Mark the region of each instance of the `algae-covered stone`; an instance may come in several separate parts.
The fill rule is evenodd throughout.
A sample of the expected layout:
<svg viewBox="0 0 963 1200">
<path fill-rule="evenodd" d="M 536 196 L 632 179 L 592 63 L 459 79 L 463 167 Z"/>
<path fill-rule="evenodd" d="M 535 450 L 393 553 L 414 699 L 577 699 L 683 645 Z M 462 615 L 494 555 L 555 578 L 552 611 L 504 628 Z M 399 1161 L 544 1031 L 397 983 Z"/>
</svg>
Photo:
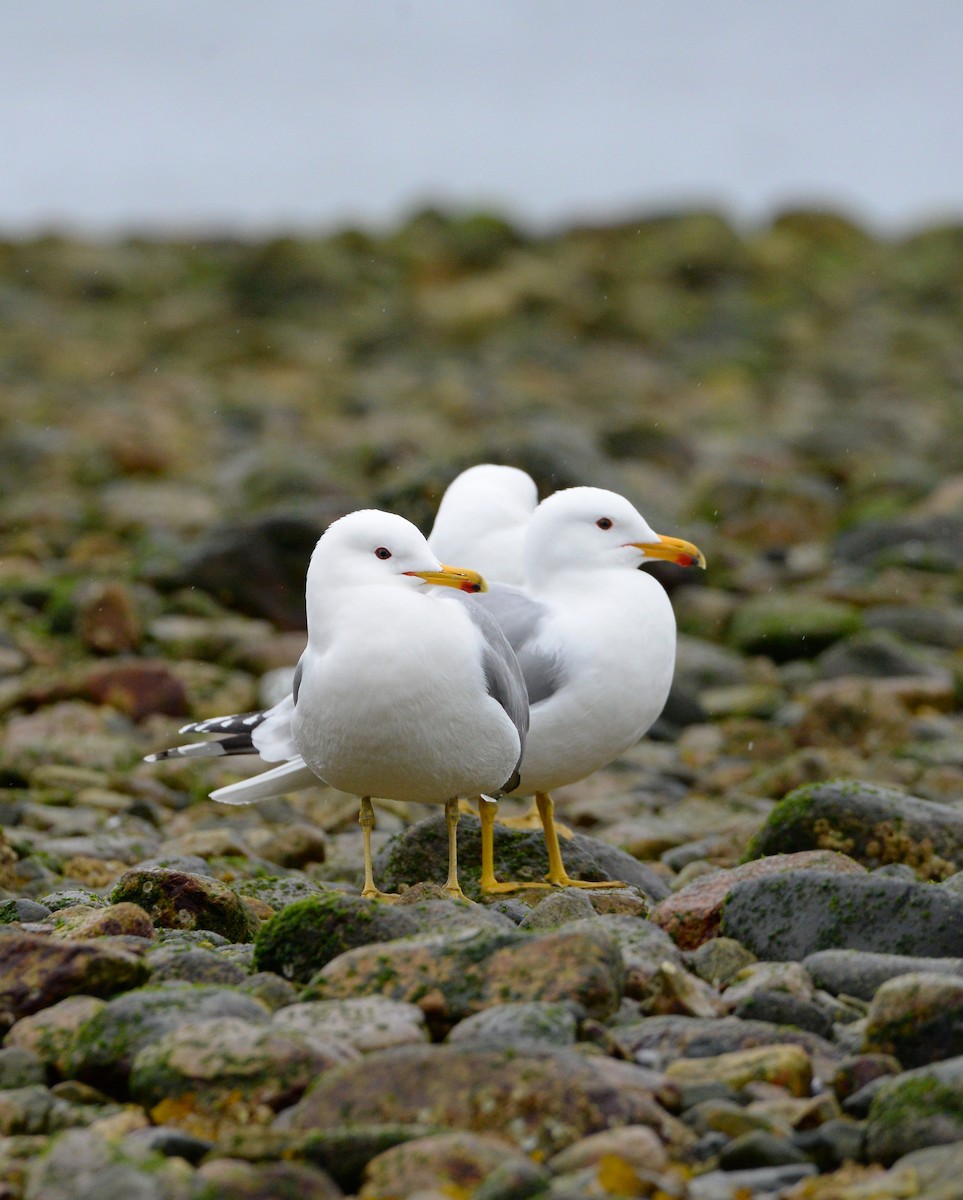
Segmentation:
<svg viewBox="0 0 963 1200">
<path fill-rule="evenodd" d="M 447 832 L 443 814 L 419 822 L 391 840 L 375 861 L 375 873 L 381 887 L 391 891 L 423 881 L 444 884 L 447 873 Z M 575 879 L 591 881 L 619 880 L 642 891 L 653 902 L 669 892 L 666 883 L 652 868 L 616 847 L 585 835 L 577 834 L 563 842 L 562 853 L 568 873 Z M 542 881 L 548 872 L 548 859 L 542 834 L 521 832 L 496 825 L 494 867 L 497 878 L 523 881 Z M 482 897 L 478 883 L 481 863 L 480 822 L 467 815 L 460 820 L 458 828 L 459 881 L 467 895 L 475 900 Z"/>
<path fill-rule="evenodd" d="M 140 956 L 120 947 L 102 942 L 69 942 L 13 930 L 0 934 L 0 1021 L 5 1013 L 8 1021 L 40 1010 L 68 996 L 80 993 L 96 996 L 109 996 L 137 986 L 145 981 L 149 974 L 149 968 Z"/>
<path fill-rule="evenodd" d="M 327 1069 L 346 1062 L 357 1054 L 349 1048 L 309 1039 L 298 1033 L 234 1017 L 212 1017 L 184 1022 L 136 1052 L 128 1081 L 133 1099 L 150 1110 L 155 1121 L 177 1125 L 198 1133 L 216 1129 L 220 1118 L 244 1124 L 251 1119 L 264 1121 L 257 1111 L 262 1105 L 274 1110 L 294 1103 L 307 1087 Z"/>
<path fill-rule="evenodd" d="M 532 1002 L 499 1004 L 468 1017 L 456 1025 L 447 1038 L 450 1043 L 463 1042 L 475 1040 L 488 1041 L 493 1045 L 508 1045 L 540 1043 L 548 1045 L 561 1046 L 574 1044 L 577 1037 L 578 1020 L 574 1006 L 560 1003 Z"/>
<path fill-rule="evenodd" d="M 267 1009 L 255 1000 L 230 988 L 180 985 L 169 985 L 153 988 L 142 988 L 110 1001 L 77 1030 L 66 1058 L 65 1073 L 105 1088 L 123 1091 L 134 1059 L 139 1050 L 185 1022 L 222 1018 L 243 1020 L 251 1024 L 266 1024 L 270 1018 Z"/>
<path fill-rule="evenodd" d="M 747 859 L 817 849 L 838 851 L 872 868 L 891 863 L 905 863 L 913 867 L 920 878 L 940 880 L 963 868 L 963 812 L 958 808 L 919 799 L 894 790 L 856 780 L 839 780 L 804 786 L 790 793 L 775 807 L 747 850 Z"/>
<path fill-rule="evenodd" d="M 439 1191 L 443 1194 L 473 1195 L 480 1184 L 508 1160 L 522 1162 L 525 1157 L 501 1138 L 464 1131 L 456 1131 L 407 1142 L 388 1150 L 370 1161 L 365 1172 L 365 1181 L 360 1193 L 361 1200 L 393 1200 L 400 1195 L 407 1196 L 424 1191 Z"/>
<path fill-rule="evenodd" d="M 735 938 L 763 960 L 801 960 L 816 951 L 833 948 L 864 949 L 892 953 L 958 957 L 963 955 L 963 899 L 934 886 L 874 875 L 837 874 L 819 871 L 798 871 L 742 882 L 732 890 L 724 906 L 721 927 L 723 934 Z"/>
<path fill-rule="evenodd" d="M 339 1200 L 343 1194 L 328 1174 L 320 1169 L 307 1163 L 287 1162 L 255 1164 L 229 1159 L 211 1158 L 198 1169 L 193 1200 Z"/>
<path fill-rule="evenodd" d="M 869 1160 L 889 1164 L 911 1151 L 924 1147 L 963 1140 L 963 1056 L 911 1070 L 883 1081 L 876 1090 L 871 1103 L 866 1129 L 866 1155 Z"/>
<path fill-rule="evenodd" d="M 746 653 L 765 654 L 779 662 L 800 658 L 813 658 L 831 644 L 859 630 L 863 624 L 858 610 L 847 604 L 823 599 L 815 595 L 794 592 L 790 593 L 763 593 L 749 598 L 735 610 L 729 629 L 729 638 L 736 647 Z"/>
<path fill-rule="evenodd" d="M 54 1139 L 43 1153 L 36 1156 L 28 1165 L 23 1194 L 25 1200 L 143 1200 L 188 1200 L 191 1194 L 190 1178 L 193 1172 L 187 1163 L 102 1136 L 91 1130 L 68 1130 Z"/>
<path fill-rule="evenodd" d="M 362 947 L 340 956 L 325 967 L 306 990 L 304 998 L 330 998 L 376 994 L 420 1005 L 432 1026 L 440 1030 L 491 1005 L 516 1001 L 573 1001 L 582 1005 L 589 1014 L 604 1019 L 618 1008 L 624 976 L 621 957 L 612 940 L 597 933 L 574 933 L 564 928 L 558 932 L 541 936 L 512 931 L 479 931 L 460 936 L 425 938 Z"/>
<path fill-rule="evenodd" d="M 154 933 L 153 922 L 148 914 L 140 906 L 127 902 L 96 908 L 82 904 L 58 909 L 53 917 L 54 931 L 53 936 L 62 939 L 90 940 L 106 936 L 130 936 L 152 940 Z"/>
<path fill-rule="evenodd" d="M 883 984 L 874 996 L 868 1012 L 863 1050 L 895 1055 L 905 1067 L 915 1067 L 963 1054 L 963 976 L 949 976 L 941 974 L 914 973 L 900 976 Z"/>
<path fill-rule="evenodd" d="M 44 1063 L 62 1075 L 67 1073 L 69 1053 L 78 1030 L 106 1006 L 107 1001 L 91 996 L 78 995 L 71 996 L 36 1013 L 22 1018 L 13 1025 L 6 1038 L 6 1046 L 20 1047 L 33 1053 Z"/>
<path fill-rule="evenodd" d="M 234 942 L 253 941 L 260 924 L 236 893 L 226 885 L 213 878 L 160 867 L 137 867 L 125 872 L 109 896 L 113 904 L 128 901 L 138 905 L 150 915 L 155 924 L 171 929 L 208 930 L 220 934 Z"/>
<path fill-rule="evenodd" d="M 288 905 L 262 927 L 256 939 L 254 964 L 257 970 L 272 971 L 294 982 L 305 983 L 330 961 L 352 948 L 414 934 L 418 929 L 418 922 L 401 908 L 390 907 L 353 896 L 331 892 L 305 898 Z"/>
<path fill-rule="evenodd" d="M 628 1065 L 587 1058 L 567 1050 L 492 1049 L 466 1045 L 403 1047 L 367 1057 L 363 1062 L 329 1070 L 296 1106 L 279 1119 L 283 1127 L 295 1130 L 325 1129 L 338 1124 L 428 1123 L 445 1128 L 500 1135 L 527 1152 L 554 1153 L 587 1134 L 618 1125 L 645 1124 L 660 1130 L 672 1122 L 653 1097 L 653 1074 Z"/>
<path fill-rule="evenodd" d="M 696 880 L 661 901 L 651 913 L 651 921 L 667 931 L 681 949 L 693 949 L 718 935 L 723 905 L 734 886 L 742 881 L 802 869 L 861 873 L 863 868 L 847 856 L 830 851 L 810 851 L 796 854 L 773 854 L 757 862 L 749 863 L 727 870 L 720 870 Z"/>
</svg>

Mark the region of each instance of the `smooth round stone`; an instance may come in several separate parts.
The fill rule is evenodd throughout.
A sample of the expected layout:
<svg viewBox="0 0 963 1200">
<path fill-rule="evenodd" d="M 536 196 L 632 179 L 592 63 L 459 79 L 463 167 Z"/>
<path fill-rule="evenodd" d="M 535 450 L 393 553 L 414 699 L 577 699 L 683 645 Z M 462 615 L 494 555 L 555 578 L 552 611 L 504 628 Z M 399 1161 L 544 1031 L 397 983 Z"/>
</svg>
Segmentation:
<svg viewBox="0 0 963 1200">
<path fill-rule="evenodd" d="M 470 1016 L 455 1025 L 448 1036 L 448 1042 L 488 1041 L 501 1046 L 538 1043 L 559 1046 L 572 1045 L 577 1039 L 578 1016 L 575 1005 L 538 1002 L 522 1002 L 497 1005 Z"/>
<path fill-rule="evenodd" d="M 377 996 L 370 996 L 338 1000 L 321 1000 L 290 1004 L 275 1013 L 271 1023 L 277 1028 L 295 1030 L 310 1037 L 352 1046 L 362 1053 L 404 1045 L 425 1043 L 428 1039 L 424 1013 L 418 1006 Z"/>
</svg>

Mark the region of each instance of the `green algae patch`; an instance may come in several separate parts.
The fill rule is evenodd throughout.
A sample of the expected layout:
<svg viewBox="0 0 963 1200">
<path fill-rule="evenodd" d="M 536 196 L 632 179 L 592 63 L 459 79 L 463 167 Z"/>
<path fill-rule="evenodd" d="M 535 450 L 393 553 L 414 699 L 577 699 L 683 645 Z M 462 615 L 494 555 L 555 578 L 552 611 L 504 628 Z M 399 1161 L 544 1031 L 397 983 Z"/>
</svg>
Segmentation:
<svg viewBox="0 0 963 1200">
<path fill-rule="evenodd" d="M 417 922 L 404 911 L 349 895 L 333 892 L 298 900 L 288 905 L 262 927 L 255 941 L 254 968 L 259 971 L 272 971 L 295 983 L 306 983 L 327 963 L 352 949 L 413 934 L 418 930 Z"/>
</svg>

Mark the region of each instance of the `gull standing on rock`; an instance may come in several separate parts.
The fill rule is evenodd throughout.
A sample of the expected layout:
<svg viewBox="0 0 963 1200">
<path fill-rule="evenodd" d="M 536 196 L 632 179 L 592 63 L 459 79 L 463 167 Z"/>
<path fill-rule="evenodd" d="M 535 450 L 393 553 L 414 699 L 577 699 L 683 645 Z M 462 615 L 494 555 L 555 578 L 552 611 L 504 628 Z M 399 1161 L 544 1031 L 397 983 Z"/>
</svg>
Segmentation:
<svg viewBox="0 0 963 1200">
<path fill-rule="evenodd" d="M 518 795 L 533 795 L 544 832 L 549 859 L 548 882 L 563 886 L 614 886 L 573 880 L 565 870 L 555 825 L 551 790 L 587 777 L 636 744 L 660 714 L 670 691 L 675 665 L 676 627 L 668 594 L 656 579 L 637 568 L 650 561 L 670 561 L 687 566 L 706 566 L 703 554 L 690 542 L 657 534 L 627 499 L 610 491 L 587 486 L 561 490 L 540 503 L 525 524 L 522 549 L 523 587 L 494 582 L 479 601 L 497 620 L 517 655 L 528 690 L 531 720 L 522 763 Z M 493 873 L 493 842 L 496 805 L 481 797 L 483 875 L 489 891 L 498 890 Z M 487 473 L 485 481 L 497 487 L 498 475 Z M 477 540 L 477 526 L 467 522 Z M 458 516 L 449 505 L 449 520 Z M 494 472 L 505 468 L 474 468 Z M 471 538 L 463 549 L 470 554 Z"/>
<path fill-rule="evenodd" d="M 457 873 L 457 797 L 513 789 L 529 723 L 526 690 L 516 658 L 492 616 L 459 592 L 483 592 L 487 585 L 477 572 L 442 565 L 413 524 L 396 515 L 365 509 L 333 522 L 318 542 L 308 567 L 306 592 L 308 643 L 295 672 L 292 694 L 266 712 L 218 718 L 186 726 L 182 731 L 213 735 L 212 740 L 161 752 L 148 759 L 256 752 L 281 766 L 211 793 L 215 800 L 240 805 L 322 781 L 361 798 L 360 822 L 364 832 L 365 880 L 362 896 L 385 899 L 373 881 L 370 835 L 374 822 L 371 797 L 444 804 L 449 837 L 448 893 L 461 897 Z"/>
</svg>

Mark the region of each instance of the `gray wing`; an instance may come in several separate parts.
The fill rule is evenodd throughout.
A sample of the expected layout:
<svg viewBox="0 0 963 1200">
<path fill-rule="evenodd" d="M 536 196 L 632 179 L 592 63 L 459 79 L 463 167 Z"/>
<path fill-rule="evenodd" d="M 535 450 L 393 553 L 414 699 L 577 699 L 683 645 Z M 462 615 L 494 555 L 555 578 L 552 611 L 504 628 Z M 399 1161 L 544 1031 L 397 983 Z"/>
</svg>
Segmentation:
<svg viewBox="0 0 963 1200">
<path fill-rule="evenodd" d="M 494 617 L 515 653 L 525 681 L 530 706 L 545 700 L 556 693 L 565 683 L 564 667 L 557 653 L 539 644 L 540 627 L 548 614 L 548 608 L 528 596 L 519 588 L 506 584 L 492 583 L 488 592 L 480 593 L 474 597 L 472 603 L 482 608 Z"/>
<path fill-rule="evenodd" d="M 519 770 L 523 755 L 529 724 L 529 705 L 526 684 L 520 667 L 510 644 L 493 616 L 475 603 L 475 599 L 456 594 L 446 598 L 462 604 L 469 617 L 482 634 L 483 644 L 483 667 L 488 693 L 500 704 L 514 724 L 520 740 L 520 755 L 512 775 L 501 790 L 508 792 L 517 787 L 520 781 Z"/>
</svg>

